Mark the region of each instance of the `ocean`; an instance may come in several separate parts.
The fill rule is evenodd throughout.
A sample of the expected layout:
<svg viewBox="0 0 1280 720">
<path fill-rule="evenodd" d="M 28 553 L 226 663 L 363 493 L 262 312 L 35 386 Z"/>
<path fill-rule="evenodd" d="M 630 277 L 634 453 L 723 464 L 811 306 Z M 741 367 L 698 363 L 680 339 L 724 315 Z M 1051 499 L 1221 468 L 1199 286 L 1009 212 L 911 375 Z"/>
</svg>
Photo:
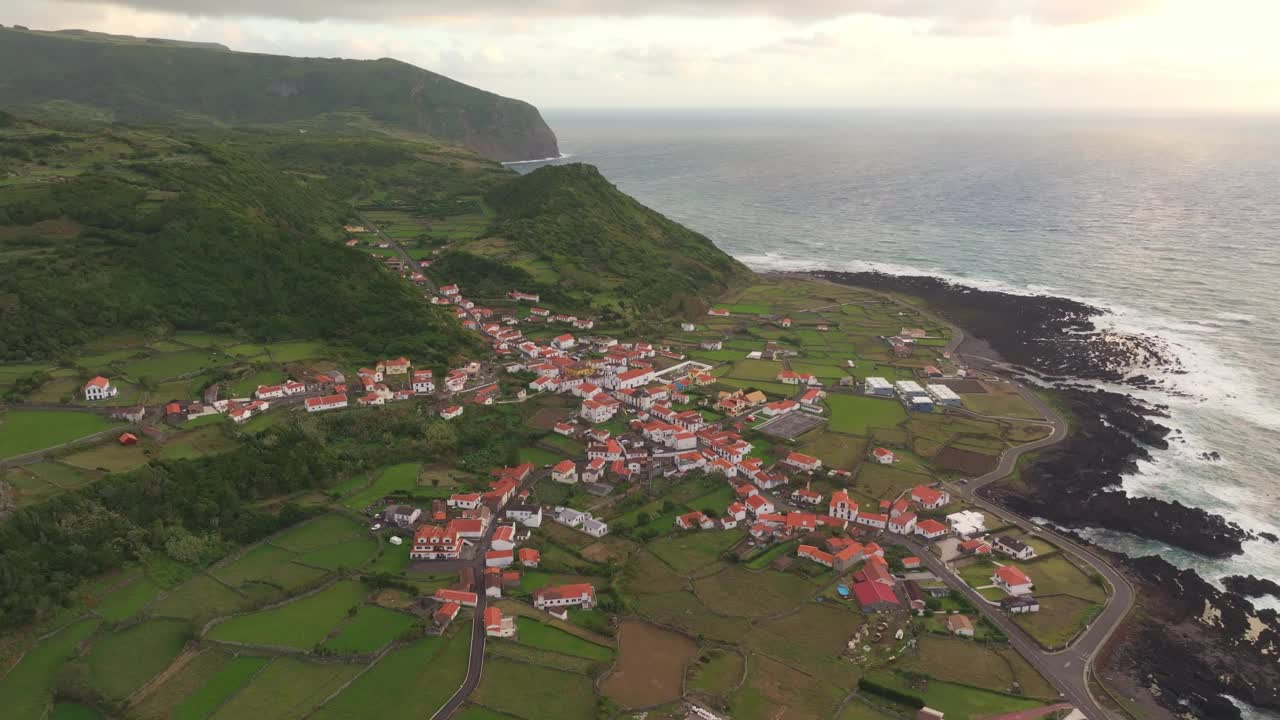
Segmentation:
<svg viewBox="0 0 1280 720">
<path fill-rule="evenodd" d="M 1280 227 L 1280 118 L 1077 114 L 832 111 L 627 111 L 551 111 L 544 113 L 569 161 L 594 164 L 617 186 L 651 207 L 707 235 L 722 248 L 757 270 L 788 269 L 870 270 L 938 276 L 981 288 L 1074 297 L 1109 311 L 1100 323 L 1165 339 L 1181 360 L 1184 372 L 1160 375 L 1161 389 L 1133 393 L 1168 407 L 1181 438 L 1123 481 L 1126 492 L 1175 500 L 1221 514 L 1249 529 L 1280 533 Z M 1251 573 L 1280 581 L 1280 547 L 1265 541 L 1247 542 L 1245 554 L 1226 560 L 1209 559 L 1121 533 L 1087 531 L 1096 543 L 1132 554 L 1158 553 L 1214 582 L 1223 575 Z M 1265 598 L 1255 604 L 1277 608 L 1280 601 Z M 1217 462 L 1200 457 L 1211 450 L 1222 454 Z M 516 164 L 523 173 L 546 163 Z"/>
</svg>

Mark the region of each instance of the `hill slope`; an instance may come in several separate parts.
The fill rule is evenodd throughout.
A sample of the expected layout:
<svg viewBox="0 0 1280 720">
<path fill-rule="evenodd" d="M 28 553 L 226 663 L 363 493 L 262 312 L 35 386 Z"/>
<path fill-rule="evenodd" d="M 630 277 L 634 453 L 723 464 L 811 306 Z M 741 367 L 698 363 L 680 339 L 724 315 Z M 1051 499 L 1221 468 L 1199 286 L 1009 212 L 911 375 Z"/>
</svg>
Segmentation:
<svg viewBox="0 0 1280 720">
<path fill-rule="evenodd" d="M 353 124 L 396 132 L 422 133 L 502 161 L 549 157 L 559 154 L 555 136 L 532 105 L 475 88 L 393 59 L 367 61 L 263 55 L 154 42 L 118 41 L 94 34 L 64 34 L 0 29 L 0 67 L 5 68 L 0 86 L 0 107 L 28 114 L 39 111 L 62 117 L 73 114 L 88 118 L 139 123 L 195 125 L 234 125 L 284 123 L 307 127 L 330 124 Z"/>
<path fill-rule="evenodd" d="M 235 143 L 159 131 L 99 127 L 92 131 L 68 131 L 23 121 L 0 113 L 0 320 L 0 361 L 62 357 L 99 333 L 170 328 L 236 331 L 258 338 L 317 337 L 370 354 L 412 353 L 424 362 L 442 363 L 452 354 L 474 347 L 475 341 L 404 282 L 362 253 L 346 248 L 337 240 L 350 206 L 322 176 L 294 176 L 270 165 L 244 135 Z M 431 166 L 393 141 L 374 137 L 379 149 L 421 166 Z M 379 154 L 361 145 L 361 154 Z"/>
<path fill-rule="evenodd" d="M 536 290 L 567 307 L 631 317 L 668 313 L 690 314 L 704 310 L 712 298 L 749 277 L 750 271 L 701 235 L 653 211 L 617 189 L 592 166 L 583 163 L 544 167 L 493 188 L 484 198 L 497 217 L 483 238 L 456 246 L 433 269 L 439 277 L 462 283 L 473 293 L 489 294 L 514 287 Z"/>
</svg>

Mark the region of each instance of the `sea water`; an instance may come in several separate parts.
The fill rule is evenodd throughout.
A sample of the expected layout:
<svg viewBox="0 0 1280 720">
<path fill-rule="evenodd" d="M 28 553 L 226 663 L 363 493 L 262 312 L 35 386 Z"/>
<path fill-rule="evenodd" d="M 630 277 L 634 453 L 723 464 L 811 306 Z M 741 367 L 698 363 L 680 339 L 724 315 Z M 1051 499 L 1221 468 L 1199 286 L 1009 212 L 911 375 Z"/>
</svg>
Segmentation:
<svg viewBox="0 0 1280 720">
<path fill-rule="evenodd" d="M 870 270 L 939 276 L 978 287 L 1018 293 L 1047 293 L 1080 299 L 1110 311 L 1102 322 L 1127 331 L 1154 334 L 1166 340 L 1181 360 L 1185 374 L 1160 374 L 1161 390 L 1133 393 L 1168 407 L 1181 438 L 1123 481 L 1126 492 L 1175 500 L 1220 514 L 1252 530 L 1280 531 L 1280 118 L 1080 114 L 833 111 L 553 111 L 545 113 L 569 162 L 592 163 L 624 191 L 699 232 L 754 269 Z M 1118 532 L 1088 531 L 1097 543 L 1135 555 L 1158 553 L 1209 578 L 1251 573 L 1280 581 L 1280 546 L 1262 541 L 1246 543 L 1245 554 L 1215 561 Z M 1210 450 L 1222 454 L 1217 463 L 1201 457 Z M 525 173 L 544 163 L 517 165 Z"/>
</svg>

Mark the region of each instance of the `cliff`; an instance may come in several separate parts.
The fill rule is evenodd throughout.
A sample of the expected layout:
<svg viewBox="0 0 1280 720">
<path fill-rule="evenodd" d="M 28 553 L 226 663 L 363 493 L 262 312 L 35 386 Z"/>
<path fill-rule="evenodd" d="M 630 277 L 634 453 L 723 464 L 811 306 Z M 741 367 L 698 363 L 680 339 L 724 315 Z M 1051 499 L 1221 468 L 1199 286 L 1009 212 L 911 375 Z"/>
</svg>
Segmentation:
<svg viewBox="0 0 1280 720">
<path fill-rule="evenodd" d="M 300 129 L 343 126 L 425 135 L 437 140 L 471 149 L 494 160 L 507 161 L 550 157 L 558 154 L 556 137 L 533 105 L 462 84 L 449 78 L 393 59 L 359 60 L 290 57 L 227 51 L 218 47 L 150 41 L 122 41 L 94 33 L 50 33 L 0 29 L 0 66 L 6 69 L 0 87 L 0 107 L 25 114 L 89 120 L 205 126 L 283 124 Z"/>
</svg>

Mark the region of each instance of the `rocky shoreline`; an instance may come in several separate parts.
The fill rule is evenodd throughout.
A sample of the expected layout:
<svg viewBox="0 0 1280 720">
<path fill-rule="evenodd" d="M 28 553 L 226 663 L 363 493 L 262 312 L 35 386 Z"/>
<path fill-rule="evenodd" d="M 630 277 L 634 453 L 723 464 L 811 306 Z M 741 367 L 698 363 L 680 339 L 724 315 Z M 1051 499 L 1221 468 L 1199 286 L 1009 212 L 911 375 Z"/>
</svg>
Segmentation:
<svg viewBox="0 0 1280 720">
<path fill-rule="evenodd" d="M 1151 459 L 1151 448 L 1167 448 L 1172 430 L 1161 422 L 1168 413 L 1129 395 L 1079 385 L 1081 379 L 1145 389 L 1157 385 L 1149 374 L 1183 371 L 1160 338 L 1123 336 L 1100 329 L 1094 320 L 1103 311 L 1073 300 L 1044 296 L 1023 296 L 960 286 L 938 278 L 821 271 L 806 275 L 833 282 L 923 297 L 931 310 L 964 330 L 967 336 L 957 351 L 971 365 L 1006 370 L 1040 383 L 1053 383 L 1071 412 L 1072 432 L 1066 440 L 1042 452 L 1020 472 L 1021 483 L 998 483 L 985 489 L 990 497 L 1024 515 L 1042 517 L 1067 528 L 1102 527 L 1152 539 L 1214 558 L 1242 553 L 1242 542 L 1258 537 L 1215 514 L 1175 502 L 1127 496 L 1121 488 L 1121 476 L 1135 469 L 1137 461 Z M 1274 610 L 1257 611 L 1240 590 L 1257 593 L 1271 586 L 1242 578 L 1221 592 L 1191 570 L 1180 570 L 1159 557 L 1127 558 L 1109 553 L 1138 587 L 1140 611 L 1135 612 L 1100 657 L 1098 669 L 1123 688 L 1176 715 L 1210 718 L 1240 718 L 1240 710 L 1225 697 L 1230 695 L 1262 708 L 1280 709 L 1280 618 Z"/>
</svg>

